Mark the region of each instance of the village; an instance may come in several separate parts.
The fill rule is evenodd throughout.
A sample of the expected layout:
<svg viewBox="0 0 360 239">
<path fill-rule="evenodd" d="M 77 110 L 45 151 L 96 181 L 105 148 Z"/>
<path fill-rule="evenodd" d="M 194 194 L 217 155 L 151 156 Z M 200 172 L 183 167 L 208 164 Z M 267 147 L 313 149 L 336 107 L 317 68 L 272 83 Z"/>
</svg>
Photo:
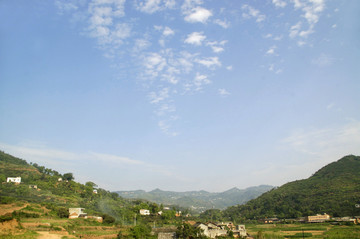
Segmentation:
<svg viewBox="0 0 360 239">
<path fill-rule="evenodd" d="M 254 238 L 247 230 L 244 224 L 235 224 L 232 222 L 198 221 L 188 213 L 184 214 L 180 211 L 175 211 L 175 217 L 178 218 L 178 222 L 185 224 L 194 229 L 203 236 L 210 238 L 228 237 L 235 238 Z M 333 225 L 342 224 L 340 223 L 360 224 L 360 216 L 349 217 L 332 217 L 325 213 L 292 219 L 266 218 L 256 220 L 258 221 L 256 222 L 264 225 L 269 224 L 278 225 L 292 223 L 301 224 L 329 223 Z M 177 238 L 178 226 L 174 225 L 162 226 L 156 226 L 155 221 L 151 229 L 151 235 L 155 236 L 159 239 L 173 239 Z M 73 208 L 68 208 L 68 219 L 74 220 L 79 219 L 91 220 L 100 223 L 104 223 L 104 218 L 100 216 L 90 215 L 86 212 L 86 208 L 75 207 Z M 151 213 L 150 209 L 140 209 L 135 215 L 134 226 L 136 226 L 136 216 L 145 218 L 148 217 L 160 217 L 165 212 L 172 209 L 165 206 L 159 211 Z M 21 179 L 21 177 L 7 177 L 6 181 L 5 183 L 17 185 L 24 184 Z M 41 189 L 36 185 L 25 185 L 30 189 L 40 191 Z M 61 177 L 57 179 L 58 183 L 62 183 L 63 179 Z M 96 194 L 99 192 L 95 189 L 91 193 Z"/>
</svg>

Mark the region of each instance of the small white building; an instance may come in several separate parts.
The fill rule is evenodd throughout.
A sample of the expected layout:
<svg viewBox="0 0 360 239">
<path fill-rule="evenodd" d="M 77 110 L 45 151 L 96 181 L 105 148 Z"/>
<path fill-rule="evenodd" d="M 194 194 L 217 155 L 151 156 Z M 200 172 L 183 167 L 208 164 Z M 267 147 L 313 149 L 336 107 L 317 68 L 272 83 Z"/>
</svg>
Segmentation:
<svg viewBox="0 0 360 239">
<path fill-rule="evenodd" d="M 81 217 L 85 217 L 83 218 L 87 217 L 87 213 L 84 212 L 85 209 L 83 208 L 69 208 L 69 218 L 72 219 Z"/>
<path fill-rule="evenodd" d="M 21 182 L 21 177 L 8 177 L 7 179 L 7 183 L 11 182 L 10 183 L 20 184 Z"/>
<path fill-rule="evenodd" d="M 140 215 L 150 215 L 150 211 L 146 209 L 140 209 Z"/>
</svg>

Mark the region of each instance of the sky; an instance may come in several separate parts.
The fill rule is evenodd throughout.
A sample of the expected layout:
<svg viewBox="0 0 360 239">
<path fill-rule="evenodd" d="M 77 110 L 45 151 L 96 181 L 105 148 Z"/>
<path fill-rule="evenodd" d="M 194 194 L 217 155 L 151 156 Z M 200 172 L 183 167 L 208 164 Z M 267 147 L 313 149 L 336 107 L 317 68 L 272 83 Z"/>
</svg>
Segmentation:
<svg viewBox="0 0 360 239">
<path fill-rule="evenodd" d="M 356 0 L 183 0 L 62 0 L 0 1 L 0 150 L 10 154 L 64 173 L 73 172 L 76 181 L 83 182 L 91 181 L 108 190 L 152 190 L 156 188 L 175 191 L 206 190 L 212 192 L 220 192 L 236 187 L 240 189 L 263 184 L 279 186 L 291 181 L 307 178 L 324 166 L 348 154 L 360 155 L 360 1 Z"/>
</svg>

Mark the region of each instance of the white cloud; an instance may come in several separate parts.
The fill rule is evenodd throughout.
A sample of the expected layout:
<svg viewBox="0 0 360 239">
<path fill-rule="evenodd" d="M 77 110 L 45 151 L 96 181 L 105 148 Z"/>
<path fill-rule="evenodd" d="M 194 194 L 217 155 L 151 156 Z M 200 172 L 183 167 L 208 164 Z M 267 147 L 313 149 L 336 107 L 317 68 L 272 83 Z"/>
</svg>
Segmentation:
<svg viewBox="0 0 360 239">
<path fill-rule="evenodd" d="M 179 133 L 172 130 L 172 129 L 171 125 L 169 121 L 174 121 L 178 118 L 175 117 L 173 118 L 172 118 L 168 120 L 162 120 L 158 122 L 158 125 L 162 132 L 169 136 L 176 137 L 174 136 L 178 136 Z"/>
<path fill-rule="evenodd" d="M 201 7 L 195 7 L 184 17 L 185 21 L 192 23 L 198 22 L 205 23 L 207 22 L 208 18 L 212 16 L 213 15 L 211 11 Z"/>
<path fill-rule="evenodd" d="M 283 72 L 283 70 L 279 68 L 277 68 L 276 69 L 275 64 L 270 64 L 268 70 L 275 73 L 275 74 L 279 74 Z"/>
<path fill-rule="evenodd" d="M 312 64 L 322 67 L 328 66 L 332 65 L 335 60 L 335 59 L 330 56 L 323 53 L 317 58 L 312 60 Z"/>
<path fill-rule="evenodd" d="M 271 55 L 275 54 L 275 49 L 278 47 L 275 46 L 271 46 L 273 47 L 270 47 L 268 51 L 266 53 L 267 55 Z"/>
<path fill-rule="evenodd" d="M 135 5 L 138 10 L 142 12 L 144 12 L 150 14 L 166 9 L 170 9 L 174 8 L 175 4 L 176 4 L 175 0 L 147 0 L 139 2 Z"/>
<path fill-rule="evenodd" d="M 198 45 L 198 46 L 202 44 L 202 43 L 206 38 L 206 36 L 201 32 L 194 32 L 190 34 L 189 34 L 185 40 L 184 42 L 189 44 Z"/>
<path fill-rule="evenodd" d="M 231 65 L 229 66 L 227 66 L 226 69 L 228 70 L 232 70 L 233 68 L 233 66 Z"/>
<path fill-rule="evenodd" d="M 289 36 L 292 38 L 296 37 L 297 36 L 298 36 L 302 23 L 300 22 L 296 23 L 295 25 L 291 26 Z"/>
<path fill-rule="evenodd" d="M 209 68 L 216 66 L 221 66 L 221 62 L 220 62 L 218 57 L 206 57 L 208 58 L 196 59 L 195 60 L 196 62 L 205 66 Z"/>
<path fill-rule="evenodd" d="M 219 53 L 223 51 L 224 51 L 224 50 L 223 46 L 228 42 L 224 40 L 224 41 L 219 42 L 215 41 L 210 42 L 210 41 L 206 43 L 206 45 L 211 47 L 214 53 Z"/>
<path fill-rule="evenodd" d="M 272 0 L 272 3 L 277 7 L 283 8 L 287 5 L 285 1 L 281 0 Z"/>
<path fill-rule="evenodd" d="M 165 27 L 163 31 L 163 35 L 166 36 L 170 36 L 175 34 L 173 30 L 171 28 L 167 27 Z"/>
<path fill-rule="evenodd" d="M 260 14 L 260 11 L 246 4 L 245 3 L 242 7 L 243 12 L 242 16 L 247 19 L 251 18 L 255 18 L 256 20 L 256 22 L 261 22 L 265 20 L 266 16 L 264 14 Z"/>
<path fill-rule="evenodd" d="M 136 39 L 135 41 L 133 50 L 136 52 L 142 51 L 146 49 L 151 45 L 150 41 L 149 41 L 146 39 Z"/>
<path fill-rule="evenodd" d="M 206 75 L 203 75 L 199 73 L 196 73 L 196 75 L 194 79 L 194 83 L 193 81 L 195 88 L 196 86 L 195 90 L 197 91 L 201 90 L 203 85 L 206 85 L 211 83 L 211 82 Z"/>
<path fill-rule="evenodd" d="M 89 19 L 89 26 L 87 30 L 89 31 L 89 36 L 97 39 L 98 43 L 101 47 L 115 48 L 122 44 L 124 39 L 128 38 L 131 34 L 131 26 L 127 23 L 120 23 L 114 24 L 114 19 L 125 16 L 124 10 L 124 6 L 125 0 L 93 0 L 89 5 L 88 9 Z M 106 54 L 111 56 L 111 51 Z"/>
<path fill-rule="evenodd" d="M 158 72 L 162 71 L 167 64 L 166 61 L 166 59 L 159 54 L 157 53 L 149 53 L 144 62 L 145 67 L 152 72 L 156 73 L 156 77 L 158 73 Z"/>
<path fill-rule="evenodd" d="M 150 103 L 153 104 L 157 104 L 162 101 L 163 101 L 168 98 L 169 98 L 169 88 L 164 88 L 162 89 L 156 93 L 157 92 L 150 92 L 149 95 Z"/>
<path fill-rule="evenodd" d="M 230 23 L 229 22 L 225 20 L 216 19 L 215 18 L 214 23 L 224 28 L 225 29 L 229 28 L 230 27 Z"/>
<path fill-rule="evenodd" d="M 218 94 L 222 96 L 227 96 L 231 94 L 225 89 L 218 89 Z"/>
<path fill-rule="evenodd" d="M 58 8 L 60 12 L 58 13 L 63 14 L 64 12 L 68 12 L 73 11 L 78 9 L 78 6 L 74 3 L 76 2 L 67 1 L 61 0 L 63 1 L 57 0 L 55 2 L 56 7 Z"/>
<path fill-rule="evenodd" d="M 311 0 L 307 1 L 293 0 L 295 10 L 300 9 L 301 9 L 304 14 L 301 16 L 306 20 L 308 27 L 306 30 L 301 30 L 302 24 L 301 20 L 300 22 L 299 22 L 295 25 L 291 26 L 289 36 L 292 38 L 297 37 L 306 38 L 310 35 L 315 32 L 315 26 L 316 24 L 319 20 L 321 12 L 325 9 L 325 1 L 323 0 Z"/>
<path fill-rule="evenodd" d="M 176 111 L 176 107 L 173 105 L 166 103 L 162 104 L 161 105 L 156 111 L 156 112 L 158 116 L 163 116 L 169 113 L 172 113 Z"/>
</svg>

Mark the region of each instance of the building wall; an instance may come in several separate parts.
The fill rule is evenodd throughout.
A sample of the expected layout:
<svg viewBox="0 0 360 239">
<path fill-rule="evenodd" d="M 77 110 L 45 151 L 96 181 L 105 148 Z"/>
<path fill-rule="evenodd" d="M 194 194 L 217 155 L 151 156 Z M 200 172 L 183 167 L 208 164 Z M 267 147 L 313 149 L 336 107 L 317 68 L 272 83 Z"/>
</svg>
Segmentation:
<svg viewBox="0 0 360 239">
<path fill-rule="evenodd" d="M 8 177 L 7 180 L 8 184 L 10 182 L 17 183 L 21 183 L 21 177 Z"/>
</svg>

